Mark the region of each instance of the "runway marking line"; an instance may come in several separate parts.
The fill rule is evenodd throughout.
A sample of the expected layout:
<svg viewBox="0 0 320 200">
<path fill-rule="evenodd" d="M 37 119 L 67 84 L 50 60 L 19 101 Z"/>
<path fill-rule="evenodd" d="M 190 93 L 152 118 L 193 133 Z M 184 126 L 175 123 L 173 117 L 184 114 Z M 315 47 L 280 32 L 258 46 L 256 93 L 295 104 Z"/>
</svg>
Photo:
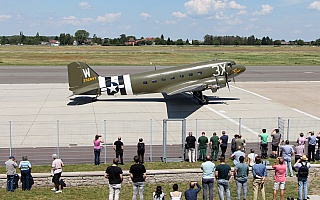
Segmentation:
<svg viewBox="0 0 320 200">
<path fill-rule="evenodd" d="M 243 89 L 232 85 L 229 86 L 232 87 L 236 89 L 241 90 L 248 93 L 252 94 L 259 97 L 269 101 L 271 101 L 271 99 L 256 93 Z"/>
</svg>

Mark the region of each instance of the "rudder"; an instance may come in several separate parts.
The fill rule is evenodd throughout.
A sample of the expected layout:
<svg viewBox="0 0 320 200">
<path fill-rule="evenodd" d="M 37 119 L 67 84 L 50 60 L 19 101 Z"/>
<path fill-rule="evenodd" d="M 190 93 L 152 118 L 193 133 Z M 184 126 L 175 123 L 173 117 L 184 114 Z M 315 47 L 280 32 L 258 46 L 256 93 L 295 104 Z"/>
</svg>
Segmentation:
<svg viewBox="0 0 320 200">
<path fill-rule="evenodd" d="M 81 62 L 73 62 L 69 64 L 68 65 L 68 72 L 69 90 L 72 91 L 74 95 L 100 95 L 101 91 L 99 85 L 99 78 L 98 80 L 99 75 L 85 63 Z"/>
</svg>

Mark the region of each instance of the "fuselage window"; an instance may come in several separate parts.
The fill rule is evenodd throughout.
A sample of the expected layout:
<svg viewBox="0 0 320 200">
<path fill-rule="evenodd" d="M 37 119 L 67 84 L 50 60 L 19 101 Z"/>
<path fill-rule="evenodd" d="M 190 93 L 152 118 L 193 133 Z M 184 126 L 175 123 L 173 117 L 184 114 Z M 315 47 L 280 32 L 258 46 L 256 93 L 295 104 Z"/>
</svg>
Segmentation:
<svg viewBox="0 0 320 200">
<path fill-rule="evenodd" d="M 200 71 L 199 70 L 198 75 L 202 75 L 202 71 Z"/>
<path fill-rule="evenodd" d="M 184 75 L 182 74 L 181 73 L 180 78 L 184 78 Z"/>
<path fill-rule="evenodd" d="M 147 81 L 143 81 L 143 84 L 148 84 Z"/>
<path fill-rule="evenodd" d="M 152 80 L 152 83 L 157 83 L 157 80 Z"/>
<path fill-rule="evenodd" d="M 166 78 L 162 78 L 161 81 L 166 81 Z"/>
<path fill-rule="evenodd" d="M 175 76 L 173 76 L 169 78 L 172 80 L 175 79 Z"/>
<path fill-rule="evenodd" d="M 189 73 L 189 76 L 193 76 L 193 73 Z"/>
</svg>

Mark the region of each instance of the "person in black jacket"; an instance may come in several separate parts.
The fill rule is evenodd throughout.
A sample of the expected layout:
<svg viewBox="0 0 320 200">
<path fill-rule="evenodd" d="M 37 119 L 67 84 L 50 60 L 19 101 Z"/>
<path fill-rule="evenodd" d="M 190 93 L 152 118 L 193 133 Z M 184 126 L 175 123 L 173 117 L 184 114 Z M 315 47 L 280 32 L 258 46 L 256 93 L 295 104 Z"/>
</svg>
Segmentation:
<svg viewBox="0 0 320 200">
<path fill-rule="evenodd" d="M 187 137 L 186 138 L 185 143 L 186 147 L 185 148 L 187 149 L 189 162 L 193 162 L 197 161 L 195 159 L 195 147 L 196 139 L 192 134 L 192 132 L 189 132 L 189 136 Z"/>
<path fill-rule="evenodd" d="M 143 138 L 140 138 L 138 143 L 137 146 L 137 155 L 138 155 L 140 159 L 140 163 L 143 164 L 144 162 L 145 147 L 145 143 L 143 142 Z"/>
</svg>

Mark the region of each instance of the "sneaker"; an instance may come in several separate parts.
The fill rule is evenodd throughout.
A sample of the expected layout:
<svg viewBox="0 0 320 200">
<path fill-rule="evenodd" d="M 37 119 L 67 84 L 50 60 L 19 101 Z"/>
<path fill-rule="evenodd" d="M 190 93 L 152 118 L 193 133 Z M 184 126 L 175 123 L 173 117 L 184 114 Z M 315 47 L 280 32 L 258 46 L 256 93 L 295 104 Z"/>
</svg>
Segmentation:
<svg viewBox="0 0 320 200">
<path fill-rule="evenodd" d="M 62 190 L 58 190 L 54 193 L 62 193 Z"/>
<path fill-rule="evenodd" d="M 51 191 L 56 191 L 56 188 L 52 188 Z"/>
</svg>

